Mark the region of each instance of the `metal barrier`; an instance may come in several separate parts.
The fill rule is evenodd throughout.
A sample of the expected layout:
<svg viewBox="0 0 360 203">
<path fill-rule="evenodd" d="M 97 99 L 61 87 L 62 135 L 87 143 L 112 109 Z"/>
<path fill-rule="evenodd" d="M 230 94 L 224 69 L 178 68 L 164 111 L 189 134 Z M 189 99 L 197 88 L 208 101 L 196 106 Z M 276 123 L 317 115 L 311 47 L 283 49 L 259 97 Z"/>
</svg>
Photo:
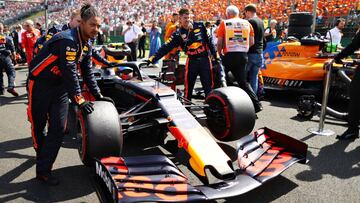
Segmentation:
<svg viewBox="0 0 360 203">
<path fill-rule="evenodd" d="M 317 135 L 326 136 L 330 136 L 335 134 L 335 132 L 329 129 L 324 129 L 324 125 L 326 113 L 326 108 L 327 106 L 329 93 L 331 81 L 331 76 L 333 63 L 334 61 L 333 60 L 328 63 L 325 63 L 324 66 L 325 70 L 326 70 L 325 87 L 324 87 L 322 103 L 320 117 L 319 127 L 317 128 L 311 128 L 307 129 L 307 131 L 313 134 Z"/>
</svg>

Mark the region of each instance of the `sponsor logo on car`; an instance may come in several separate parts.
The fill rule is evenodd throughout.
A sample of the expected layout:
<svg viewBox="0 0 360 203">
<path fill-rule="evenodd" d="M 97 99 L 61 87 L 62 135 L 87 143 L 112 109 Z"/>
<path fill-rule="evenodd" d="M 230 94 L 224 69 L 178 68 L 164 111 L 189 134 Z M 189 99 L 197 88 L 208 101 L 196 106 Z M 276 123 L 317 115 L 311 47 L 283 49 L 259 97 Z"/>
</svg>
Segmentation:
<svg viewBox="0 0 360 203">
<path fill-rule="evenodd" d="M 97 162 L 96 163 L 96 174 L 102 179 L 111 195 L 112 195 L 113 200 L 116 200 L 116 196 L 117 194 L 114 184 L 113 186 L 112 178 L 106 171 L 106 170 L 102 165 Z"/>
</svg>

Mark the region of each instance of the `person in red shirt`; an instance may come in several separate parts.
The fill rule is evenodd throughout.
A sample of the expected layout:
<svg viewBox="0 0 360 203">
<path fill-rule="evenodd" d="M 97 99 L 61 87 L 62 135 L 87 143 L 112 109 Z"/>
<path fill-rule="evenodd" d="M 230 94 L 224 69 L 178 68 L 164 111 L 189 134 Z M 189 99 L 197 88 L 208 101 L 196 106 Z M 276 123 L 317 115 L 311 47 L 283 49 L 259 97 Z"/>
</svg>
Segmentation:
<svg viewBox="0 0 360 203">
<path fill-rule="evenodd" d="M 29 65 L 33 57 L 33 54 L 34 46 L 37 40 L 40 36 L 40 31 L 34 27 L 34 25 L 33 21 L 30 20 L 26 20 L 24 24 L 24 28 L 26 31 L 22 33 L 22 47 L 24 50 L 26 54 L 27 64 Z"/>
</svg>

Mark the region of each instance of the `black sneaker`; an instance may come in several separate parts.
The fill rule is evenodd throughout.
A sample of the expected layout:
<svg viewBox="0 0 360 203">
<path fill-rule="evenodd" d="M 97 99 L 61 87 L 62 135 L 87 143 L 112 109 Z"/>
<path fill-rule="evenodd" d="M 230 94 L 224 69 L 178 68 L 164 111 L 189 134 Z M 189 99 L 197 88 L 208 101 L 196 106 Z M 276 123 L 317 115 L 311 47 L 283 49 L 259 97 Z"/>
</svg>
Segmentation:
<svg viewBox="0 0 360 203">
<path fill-rule="evenodd" d="M 2 89 L 0 89 L 0 95 L 4 95 L 4 90 Z"/>
<path fill-rule="evenodd" d="M 354 139 L 359 138 L 359 129 L 349 128 L 341 135 L 338 135 L 336 138 L 340 140 L 350 140 Z"/>
<path fill-rule="evenodd" d="M 55 186 L 59 184 L 59 180 L 58 179 L 51 175 L 41 175 L 37 174 L 36 177 L 36 179 L 50 186 Z"/>
<path fill-rule="evenodd" d="M 11 94 L 16 97 L 20 96 L 19 95 L 15 90 L 14 88 L 10 88 L 12 89 L 7 89 L 7 92 Z"/>
</svg>

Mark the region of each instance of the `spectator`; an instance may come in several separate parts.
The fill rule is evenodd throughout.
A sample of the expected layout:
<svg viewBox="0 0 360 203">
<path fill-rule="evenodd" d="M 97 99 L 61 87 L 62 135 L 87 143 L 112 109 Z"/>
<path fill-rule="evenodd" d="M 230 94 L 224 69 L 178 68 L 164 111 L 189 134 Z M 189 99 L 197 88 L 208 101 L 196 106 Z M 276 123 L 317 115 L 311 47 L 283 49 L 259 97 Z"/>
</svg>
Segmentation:
<svg viewBox="0 0 360 203">
<path fill-rule="evenodd" d="M 161 34 L 161 28 L 159 28 L 157 23 L 158 22 L 154 21 L 152 22 L 152 26 L 149 33 L 150 41 L 150 50 L 149 57 L 153 56 L 157 51 L 160 48 L 161 44 L 160 36 Z"/>
<path fill-rule="evenodd" d="M 125 43 L 129 46 L 131 50 L 131 54 L 130 59 L 128 56 L 128 61 L 136 61 L 137 59 L 137 45 L 138 39 L 142 36 L 142 32 L 141 29 L 130 20 L 125 24 L 127 25 L 122 33 L 124 36 Z"/>
<path fill-rule="evenodd" d="M 197 20 L 212 21 L 221 18 L 221 14 L 225 12 L 226 6 L 221 0 L 181 0 L 177 1 L 173 0 L 166 1 L 162 0 L 133 0 L 129 1 L 113 0 L 102 1 L 90 0 L 86 1 L 97 5 L 102 14 L 106 17 L 105 21 L 108 26 L 110 31 L 118 29 L 121 23 L 132 17 L 138 22 L 143 22 L 148 23 L 150 19 L 158 19 L 159 25 L 163 28 L 161 23 L 172 16 L 172 12 L 176 11 L 181 7 L 191 5 L 192 9 L 196 15 Z M 296 11 L 305 12 L 303 11 L 311 12 L 313 7 L 313 1 L 299 0 L 295 1 L 283 0 L 275 1 L 259 1 L 257 4 L 257 14 L 261 19 L 269 18 L 278 20 L 284 14 L 288 15 L 292 12 L 292 8 Z M 358 1 L 349 1 L 341 5 L 341 2 L 336 3 L 328 0 L 318 0 L 318 10 L 321 11 L 324 21 L 338 15 L 347 16 L 351 10 L 357 9 L 358 5 Z M 70 15 L 71 10 L 78 8 L 77 7 L 86 0 L 73 0 L 69 1 L 59 0 L 48 0 L 49 10 L 50 11 L 49 18 L 65 24 L 64 20 Z M 39 10 L 44 7 L 40 3 L 36 3 L 24 1 L 11 2 L 7 1 L 6 7 L 0 10 L 0 16 L 4 19 L 13 18 L 27 12 L 34 12 L 33 8 Z M 234 0 L 231 2 L 242 10 L 246 5 L 254 2 L 251 0 Z M 104 35 L 109 34 L 102 28 Z M 44 21 L 44 17 L 40 17 L 38 20 Z M 163 29 L 165 34 L 167 29 Z M 296 3 L 295 7 L 292 6 Z"/>
<path fill-rule="evenodd" d="M 265 36 L 266 42 L 270 42 L 275 41 L 277 35 L 276 30 L 277 21 L 273 19 L 273 20 L 270 21 L 270 25 L 267 29 L 266 27 L 264 35 Z"/>
</svg>

